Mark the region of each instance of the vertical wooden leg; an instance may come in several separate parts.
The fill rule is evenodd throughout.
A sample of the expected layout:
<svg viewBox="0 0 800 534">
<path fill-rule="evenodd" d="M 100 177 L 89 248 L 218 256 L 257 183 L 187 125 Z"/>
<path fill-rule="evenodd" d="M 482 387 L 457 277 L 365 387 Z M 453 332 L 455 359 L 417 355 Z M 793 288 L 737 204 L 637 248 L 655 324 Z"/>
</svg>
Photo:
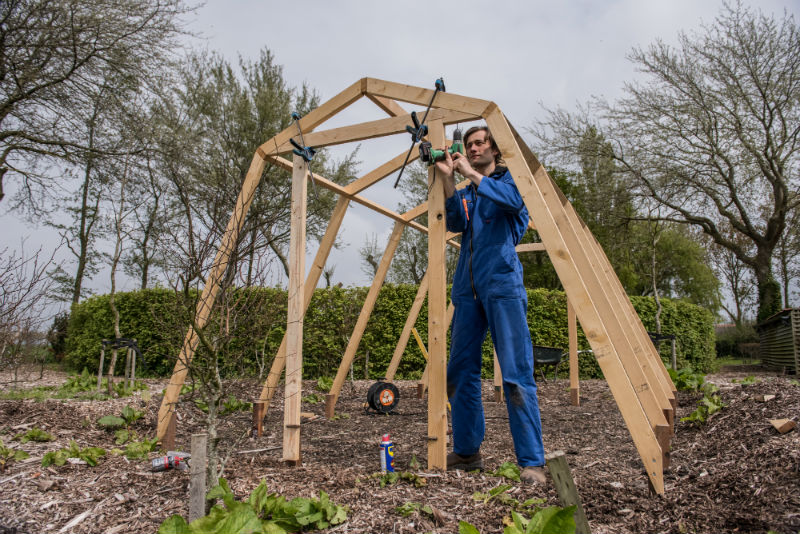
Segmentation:
<svg viewBox="0 0 800 534">
<path fill-rule="evenodd" d="M 493 358 L 494 362 L 494 376 L 493 380 L 494 390 L 494 398 L 495 402 L 503 402 L 504 396 L 502 386 L 502 373 L 496 351 L 495 349 Z"/>
<path fill-rule="evenodd" d="M 265 401 L 257 400 L 253 402 L 253 418 L 252 437 L 261 437 L 263 434 L 263 421 L 266 411 L 267 404 Z"/>
<path fill-rule="evenodd" d="M 291 465 L 300 465 L 300 430 L 302 386 L 302 357 L 306 234 L 306 202 L 308 165 L 301 157 L 295 154 L 293 161 L 289 263 L 290 267 L 288 290 L 287 328 L 286 333 L 287 347 L 286 351 L 284 420 L 283 439 L 283 460 Z"/>
<path fill-rule="evenodd" d="M 568 328 L 569 348 L 569 365 L 570 387 L 570 402 L 572 406 L 580 406 L 579 363 L 577 349 L 577 320 L 575 311 L 569 301 L 567 301 Z"/>
<path fill-rule="evenodd" d="M 105 356 L 105 349 L 103 348 L 101 352 L 98 371 L 97 386 L 97 391 L 99 392 L 101 388 Z"/>
<path fill-rule="evenodd" d="M 428 469 L 446 469 L 447 430 L 446 355 L 447 306 L 445 258 L 446 237 L 444 199 L 444 190 L 441 178 L 435 176 L 435 167 L 431 167 L 429 173 L 428 222 L 429 226 L 428 244 L 429 272 L 428 327 L 429 373 L 428 414 Z M 442 121 L 431 121 L 429 125 L 429 139 L 435 148 L 443 149 L 445 144 L 444 127 Z"/>
</svg>

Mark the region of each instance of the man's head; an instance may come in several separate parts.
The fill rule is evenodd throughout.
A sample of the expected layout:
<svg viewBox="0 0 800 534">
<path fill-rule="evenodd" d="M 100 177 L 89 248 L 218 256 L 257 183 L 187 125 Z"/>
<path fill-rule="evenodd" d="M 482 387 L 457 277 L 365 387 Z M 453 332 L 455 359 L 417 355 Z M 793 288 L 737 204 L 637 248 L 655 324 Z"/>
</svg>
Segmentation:
<svg viewBox="0 0 800 534">
<path fill-rule="evenodd" d="M 503 164 L 503 160 L 500 151 L 487 126 L 476 126 L 467 130 L 464 136 L 464 143 L 468 159 L 472 167 L 478 169 L 484 169 L 489 166 L 492 170 L 495 165 Z"/>
</svg>

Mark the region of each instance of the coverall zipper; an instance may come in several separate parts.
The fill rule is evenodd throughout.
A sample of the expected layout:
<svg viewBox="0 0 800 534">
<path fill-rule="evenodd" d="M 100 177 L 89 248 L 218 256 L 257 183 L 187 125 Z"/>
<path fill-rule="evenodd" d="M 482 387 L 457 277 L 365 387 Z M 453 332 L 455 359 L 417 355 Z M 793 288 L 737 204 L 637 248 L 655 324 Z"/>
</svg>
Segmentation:
<svg viewBox="0 0 800 534">
<path fill-rule="evenodd" d="M 470 229 L 470 246 L 469 267 L 470 279 L 473 296 L 474 300 L 477 300 L 477 293 L 475 287 L 473 275 L 472 263 L 473 257 L 473 247 L 474 225 L 474 221 L 469 221 Z M 477 200 L 476 190 L 474 185 L 470 185 L 473 193 L 473 208 L 477 207 L 476 206 Z M 474 219 L 475 210 L 473 212 L 473 217 Z"/>
</svg>

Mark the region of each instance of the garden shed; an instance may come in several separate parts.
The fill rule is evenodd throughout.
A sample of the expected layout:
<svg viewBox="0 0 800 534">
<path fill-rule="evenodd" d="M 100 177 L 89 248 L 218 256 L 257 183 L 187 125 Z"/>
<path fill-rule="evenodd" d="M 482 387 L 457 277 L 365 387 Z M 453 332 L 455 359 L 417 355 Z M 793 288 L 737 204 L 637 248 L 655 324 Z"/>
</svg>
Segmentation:
<svg viewBox="0 0 800 534">
<path fill-rule="evenodd" d="M 780 370 L 792 374 L 797 374 L 800 363 L 800 308 L 789 308 L 781 311 L 768 318 L 757 326 L 760 342 L 760 352 L 762 364 L 767 368 Z"/>
</svg>

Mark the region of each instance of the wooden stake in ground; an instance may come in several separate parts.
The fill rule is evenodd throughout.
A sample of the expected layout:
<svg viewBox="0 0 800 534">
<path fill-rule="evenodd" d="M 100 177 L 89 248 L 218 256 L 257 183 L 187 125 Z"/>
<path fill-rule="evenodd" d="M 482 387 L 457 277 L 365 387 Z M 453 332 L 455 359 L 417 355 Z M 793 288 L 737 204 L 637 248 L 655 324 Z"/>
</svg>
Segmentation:
<svg viewBox="0 0 800 534">
<path fill-rule="evenodd" d="M 546 462 L 552 479 L 561 503 L 565 507 L 575 505 L 576 509 L 574 514 L 576 527 L 576 534 L 590 534 L 590 528 L 581 503 L 580 497 L 578 493 L 563 451 L 556 451 L 545 456 Z"/>
<path fill-rule="evenodd" d="M 579 365 L 578 359 L 577 342 L 577 321 L 575 311 L 571 304 L 567 301 L 569 357 L 570 400 L 571 406 L 580 406 L 580 400 Z"/>
<path fill-rule="evenodd" d="M 189 484 L 189 511 L 188 520 L 191 522 L 206 515 L 206 466 L 207 434 L 201 433 L 191 435 L 190 483 Z"/>
</svg>

